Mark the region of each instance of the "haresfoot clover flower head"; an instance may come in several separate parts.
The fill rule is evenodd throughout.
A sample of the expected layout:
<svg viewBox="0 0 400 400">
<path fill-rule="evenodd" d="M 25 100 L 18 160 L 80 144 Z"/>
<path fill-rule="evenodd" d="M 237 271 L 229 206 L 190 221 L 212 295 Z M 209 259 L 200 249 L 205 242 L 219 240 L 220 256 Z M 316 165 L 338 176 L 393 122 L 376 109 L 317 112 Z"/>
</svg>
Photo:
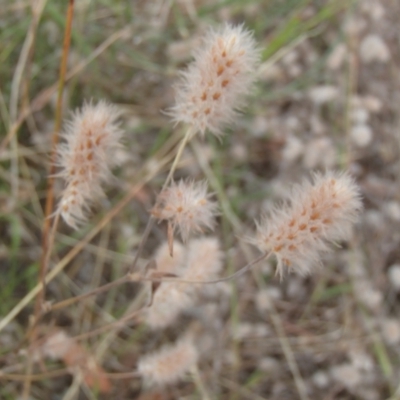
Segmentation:
<svg viewBox="0 0 400 400">
<path fill-rule="evenodd" d="M 217 213 L 217 204 L 209 199 L 211 195 L 207 192 L 207 185 L 206 181 L 197 182 L 190 180 L 182 180 L 177 183 L 174 182 L 160 193 L 156 205 L 152 211 L 152 215 L 158 219 L 168 221 L 170 232 L 179 231 L 183 241 L 187 241 L 190 232 L 203 232 L 204 228 L 213 229 L 214 225 L 214 218 Z"/>
<path fill-rule="evenodd" d="M 174 344 L 164 346 L 156 352 L 143 356 L 138 363 L 138 371 L 143 378 L 148 384 L 153 385 L 162 386 L 174 383 L 182 379 L 189 370 L 193 366 L 197 363 L 199 356 L 198 351 L 194 345 L 193 340 L 185 336 Z"/>
<path fill-rule="evenodd" d="M 117 107 L 101 100 L 98 104 L 85 103 L 82 108 L 74 113 L 72 119 L 67 123 L 63 134 L 64 142 L 58 146 L 58 163 L 62 169 L 58 175 L 64 178 L 66 182 L 57 211 L 68 224 L 75 228 L 86 219 L 87 212 L 92 202 L 104 195 L 101 185 L 110 179 L 112 167 L 118 164 L 115 154 L 116 149 L 120 146 L 120 140 L 122 136 L 122 131 L 119 126 L 118 119 L 121 114 Z"/>
<path fill-rule="evenodd" d="M 168 252 L 168 243 L 163 244 L 156 252 L 155 257 L 157 268 L 157 272 L 170 273 L 176 275 L 180 279 L 191 281 L 209 281 L 217 278 L 222 268 L 223 253 L 220 248 L 220 243 L 216 237 L 203 237 L 190 240 L 186 246 L 184 246 L 178 242 L 174 242 L 174 257 L 171 257 Z M 215 292 L 215 285 L 207 285 L 178 282 L 162 282 L 155 292 L 151 305 L 143 310 L 142 318 L 144 323 L 153 329 L 160 329 L 168 326 L 175 322 L 181 313 L 196 304 L 198 294 Z"/>
<path fill-rule="evenodd" d="M 347 173 L 341 173 L 328 172 L 322 175 L 315 174 L 312 184 L 307 180 L 300 185 L 294 187 L 290 194 L 290 200 L 282 207 L 273 209 L 268 216 L 258 225 L 257 237 L 252 240 L 262 251 L 274 254 L 278 260 L 277 273 L 282 277 L 284 265 L 302 274 L 309 272 L 315 264 L 320 263 L 320 254 L 329 250 L 328 242 L 348 240 L 351 233 L 351 228 L 357 217 L 362 206 L 358 187 Z"/>
<path fill-rule="evenodd" d="M 175 122 L 185 122 L 192 126 L 193 133 L 199 132 L 204 135 L 207 129 L 217 136 L 222 134 L 221 128 L 232 121 L 243 104 L 244 97 L 250 92 L 255 76 L 255 72 L 259 59 L 260 52 L 257 48 L 251 32 L 247 30 L 241 25 L 235 26 L 228 24 L 217 30 L 210 30 L 205 38 L 202 46 L 194 52 L 194 60 L 182 74 L 181 79 L 176 89 L 176 104 L 168 111 Z"/>
</svg>

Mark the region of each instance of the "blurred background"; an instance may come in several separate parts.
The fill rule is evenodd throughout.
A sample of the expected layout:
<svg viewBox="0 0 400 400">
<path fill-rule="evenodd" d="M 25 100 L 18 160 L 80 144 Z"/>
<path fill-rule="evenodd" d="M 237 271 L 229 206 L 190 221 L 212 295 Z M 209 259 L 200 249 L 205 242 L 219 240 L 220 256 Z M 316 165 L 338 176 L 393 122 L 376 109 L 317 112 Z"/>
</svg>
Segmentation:
<svg viewBox="0 0 400 400">
<path fill-rule="evenodd" d="M 210 135 L 196 145 L 207 165 L 200 164 L 195 152 L 187 148 L 175 177 L 207 178 L 222 208 L 215 233 L 224 255 L 223 275 L 228 275 L 259 255 L 244 239 L 254 232 L 254 221 L 283 196 L 289 186 L 321 169 L 348 170 L 360 185 L 365 208 L 350 243 L 339 243 L 315 273 L 306 277 L 288 273 L 281 282 L 275 275 L 274 259 L 256 266 L 251 272 L 231 282 L 222 283 L 187 310 L 168 329 L 150 329 L 137 320 L 78 340 L 74 345 L 77 352 L 96 361 L 99 384 L 80 379 L 77 370 L 53 378 L 48 371 L 71 367 L 65 358 L 38 356 L 32 372 L 44 376 L 32 382 L 29 399 L 176 399 L 363 400 L 400 399 L 400 16 L 399 0 L 76 0 L 63 101 L 63 120 L 86 100 L 105 99 L 123 108 L 124 148 L 117 153 L 121 163 L 102 203 L 94 208 L 89 223 L 76 232 L 61 223 L 51 261 L 53 266 L 78 245 L 134 184 L 142 184 L 135 197 L 98 231 L 48 286 L 46 301 L 64 300 L 121 277 L 131 265 L 156 196 L 169 170 L 162 160 L 171 150 L 181 127 L 174 127 L 163 111 L 174 104 L 173 86 L 205 31 L 226 21 L 245 25 L 253 34 L 263 52 L 256 86 L 240 119 L 219 141 Z M 68 2 L 51 0 L 0 0 L 0 322 L 38 282 L 43 210 Z M 143 299 L 143 286 L 128 284 L 54 312 L 43 318 L 43 338 L 51 332 L 61 332 L 66 341 L 118 320 Z M 135 372 L 138 358 L 178 338 L 191 331 L 201 354 L 196 371 L 183 377 L 179 382 L 161 389 L 143 384 Z M 0 334 L 0 400 L 20 399 L 28 342 L 26 336 L 34 306 L 32 301 L 4 326 Z M 141 257 L 144 266 L 167 236 L 164 224 L 154 226 Z M 62 189 L 62 182 L 56 182 L 56 194 Z"/>
</svg>

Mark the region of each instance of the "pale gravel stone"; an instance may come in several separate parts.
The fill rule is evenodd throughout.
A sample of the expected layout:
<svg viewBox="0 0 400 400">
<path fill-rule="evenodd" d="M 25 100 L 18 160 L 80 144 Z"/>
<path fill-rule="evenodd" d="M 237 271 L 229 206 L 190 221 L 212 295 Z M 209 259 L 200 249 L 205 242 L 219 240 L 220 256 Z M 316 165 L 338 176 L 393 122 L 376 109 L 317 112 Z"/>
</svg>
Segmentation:
<svg viewBox="0 0 400 400">
<path fill-rule="evenodd" d="M 234 143 L 230 150 L 231 155 L 235 161 L 244 162 L 248 160 L 248 151 L 246 146 L 245 146 L 241 143 Z"/>
<path fill-rule="evenodd" d="M 263 289 L 257 292 L 255 299 L 255 304 L 258 312 L 262 314 L 269 310 L 271 305 L 271 300 L 277 300 L 281 299 L 282 295 L 281 291 L 279 288 L 275 287 L 271 287 L 269 288 Z"/>
<path fill-rule="evenodd" d="M 354 365 L 350 364 L 343 364 L 332 367 L 330 372 L 333 379 L 339 383 L 350 389 L 353 389 L 360 385 L 362 381 L 362 376 L 359 370 Z"/>
<path fill-rule="evenodd" d="M 347 46 L 343 43 L 339 43 L 334 49 L 329 56 L 327 60 L 327 68 L 334 71 L 340 69 L 348 55 L 348 51 Z"/>
<path fill-rule="evenodd" d="M 385 226 L 384 220 L 381 212 L 377 210 L 372 209 L 370 210 L 366 210 L 364 214 L 364 220 L 368 226 L 368 228 L 372 229 L 375 231 L 379 231 L 379 233 L 383 233 Z"/>
<path fill-rule="evenodd" d="M 298 299 L 303 298 L 306 294 L 306 290 L 301 279 L 300 281 L 300 278 L 294 279 L 296 278 L 292 277 L 288 283 L 287 290 L 287 296 L 291 299 Z"/>
<path fill-rule="evenodd" d="M 368 16 L 375 21 L 380 21 L 385 15 L 385 10 L 383 6 L 379 1 L 375 0 L 364 0 L 361 4 L 361 10 L 362 10 L 364 14 Z"/>
<path fill-rule="evenodd" d="M 251 128 L 251 132 L 254 137 L 261 137 L 265 136 L 267 132 L 271 125 L 266 117 L 262 116 L 257 116 L 254 120 L 254 121 Z"/>
<path fill-rule="evenodd" d="M 392 345 L 395 345 L 400 343 L 400 323 L 397 319 L 393 318 L 389 318 L 382 321 L 381 324 L 382 333 L 384 338 L 387 342 L 388 343 Z"/>
<path fill-rule="evenodd" d="M 369 280 L 365 279 L 360 279 L 359 281 L 355 281 L 354 286 L 354 291 L 359 301 L 368 308 L 373 311 L 379 310 L 382 304 L 383 296 L 381 292 L 373 288 Z"/>
<path fill-rule="evenodd" d="M 369 112 L 374 113 L 379 113 L 382 109 L 383 105 L 381 100 L 380 99 L 376 97 L 371 95 L 368 95 L 362 98 L 362 102 L 364 106 Z"/>
<path fill-rule="evenodd" d="M 268 82 L 278 82 L 283 80 L 285 75 L 283 69 L 279 66 L 275 64 L 271 65 L 271 64 L 266 63 L 260 67 L 259 76 L 261 80 Z"/>
<path fill-rule="evenodd" d="M 386 215 L 392 220 L 396 221 L 400 221 L 400 203 L 396 201 L 389 201 L 384 205 L 383 209 Z"/>
<path fill-rule="evenodd" d="M 236 328 L 233 333 L 233 337 L 238 340 L 243 340 L 247 338 L 265 337 L 270 336 L 271 332 L 267 325 L 262 323 L 253 324 L 253 323 L 244 322 L 239 324 Z"/>
<path fill-rule="evenodd" d="M 264 357 L 260 359 L 258 363 L 258 367 L 260 370 L 269 374 L 273 374 L 274 373 L 280 369 L 281 365 L 279 361 L 272 357 Z"/>
<path fill-rule="evenodd" d="M 309 90 L 308 95 L 309 97 L 315 104 L 320 105 L 327 103 L 334 100 L 338 97 L 339 93 L 339 91 L 337 87 L 329 85 L 321 85 L 312 88 Z"/>
<path fill-rule="evenodd" d="M 368 121 L 370 116 L 368 111 L 367 110 L 367 109 L 360 107 L 359 107 L 352 109 L 350 112 L 350 117 L 351 121 L 355 124 L 366 124 Z"/>
<path fill-rule="evenodd" d="M 287 71 L 288 75 L 292 78 L 296 78 L 300 76 L 301 75 L 303 71 L 301 66 L 300 65 L 296 63 L 297 64 L 293 64 L 287 67 Z"/>
<path fill-rule="evenodd" d="M 289 129 L 293 131 L 298 130 L 300 126 L 300 122 L 298 117 L 293 115 L 290 115 L 283 121 L 285 126 L 289 128 Z"/>
<path fill-rule="evenodd" d="M 166 51 L 169 58 L 177 62 L 181 62 L 186 61 L 189 59 L 192 49 L 195 48 L 201 44 L 198 36 L 194 39 L 192 38 L 188 40 L 183 40 L 175 41 L 169 44 Z"/>
<path fill-rule="evenodd" d="M 282 57 L 282 62 L 285 66 L 289 66 L 295 63 L 299 58 L 299 53 L 297 50 L 294 50 L 290 51 Z"/>
<path fill-rule="evenodd" d="M 347 19 L 344 26 L 344 31 L 347 35 L 352 36 L 357 36 L 364 31 L 367 25 L 365 19 L 356 16 L 352 16 Z"/>
<path fill-rule="evenodd" d="M 373 134 L 372 130 L 370 126 L 366 124 L 358 124 L 353 126 L 350 132 L 350 137 L 353 143 L 357 146 L 361 148 L 366 147 L 371 143 L 373 138 Z"/>
<path fill-rule="evenodd" d="M 365 278 L 367 275 L 365 267 L 365 256 L 362 251 L 355 249 L 352 251 L 347 251 L 343 252 L 343 259 L 348 268 L 346 268 L 346 272 L 354 279 L 358 279 Z"/>
<path fill-rule="evenodd" d="M 298 159 L 303 153 L 304 149 L 304 145 L 300 139 L 299 139 L 295 136 L 289 136 L 286 140 L 285 146 L 282 152 L 282 156 L 285 161 L 289 163 L 292 163 Z"/>
<path fill-rule="evenodd" d="M 366 371 L 370 372 L 373 370 L 374 366 L 374 362 L 370 355 L 365 352 L 361 351 L 357 350 L 359 351 L 351 351 L 350 354 L 350 358 L 353 365 L 361 371 Z"/>
<path fill-rule="evenodd" d="M 317 371 L 319 372 L 314 373 L 312 377 L 312 380 L 315 386 L 321 389 L 323 389 L 327 388 L 330 384 L 330 378 L 328 374 L 326 372 L 322 371 Z"/>
<path fill-rule="evenodd" d="M 350 107 L 353 108 L 358 108 L 363 106 L 362 98 L 359 95 L 355 94 L 350 96 Z"/>
<path fill-rule="evenodd" d="M 381 37 L 375 34 L 368 34 L 362 41 L 360 47 L 360 56 L 363 62 L 367 63 L 378 62 L 387 63 L 390 59 L 390 52 L 388 47 Z"/>
<path fill-rule="evenodd" d="M 326 137 L 322 137 L 311 141 L 306 146 L 303 158 L 303 162 L 306 168 L 313 169 L 319 166 L 323 167 L 328 169 L 333 167 L 336 162 L 336 151 L 330 139 Z"/>
<path fill-rule="evenodd" d="M 388 275 L 389 281 L 394 290 L 395 290 L 398 292 L 400 292 L 400 264 L 393 264 L 388 270 Z"/>
<path fill-rule="evenodd" d="M 311 117 L 310 122 L 311 132 L 314 134 L 319 136 L 324 134 L 326 131 L 326 127 L 325 125 L 319 116 L 315 114 L 314 113 Z"/>
</svg>

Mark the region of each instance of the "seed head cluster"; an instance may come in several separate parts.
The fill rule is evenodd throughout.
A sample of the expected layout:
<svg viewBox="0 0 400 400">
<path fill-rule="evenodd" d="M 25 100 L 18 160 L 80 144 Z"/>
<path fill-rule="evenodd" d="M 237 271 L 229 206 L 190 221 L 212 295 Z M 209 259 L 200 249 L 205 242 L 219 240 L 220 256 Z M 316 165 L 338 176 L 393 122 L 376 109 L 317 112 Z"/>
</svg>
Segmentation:
<svg viewBox="0 0 400 400">
<path fill-rule="evenodd" d="M 329 250 L 328 242 L 340 241 L 349 239 L 352 225 L 362 207 L 358 188 L 349 175 L 342 173 L 329 172 L 323 175 L 315 175 L 313 182 L 305 181 L 300 185 L 294 187 L 290 194 L 290 201 L 279 208 L 275 208 L 258 226 L 258 233 L 254 242 L 262 251 L 274 253 L 278 261 L 277 272 L 282 277 L 284 265 L 302 274 L 308 273 L 314 265 L 320 263 L 320 254 Z"/>
<path fill-rule="evenodd" d="M 162 386 L 176 382 L 183 378 L 193 365 L 197 364 L 198 356 L 198 352 L 192 341 L 185 337 L 172 345 L 167 345 L 152 354 L 146 355 L 141 358 L 138 363 L 138 371 L 145 381 L 150 385 Z"/>
<path fill-rule="evenodd" d="M 85 221 L 87 212 L 92 202 L 104 195 L 101 185 L 112 177 L 110 169 L 118 163 L 114 152 L 120 145 L 120 140 L 122 136 L 122 132 L 117 121 L 121 113 L 115 106 L 102 101 L 95 105 L 91 103 L 84 104 L 82 108 L 74 113 L 73 117 L 67 124 L 63 133 L 64 143 L 60 144 L 58 150 L 58 162 L 61 168 L 60 176 L 64 178 L 66 182 L 58 208 L 63 218 L 70 226 L 77 228 L 78 224 Z"/>
<path fill-rule="evenodd" d="M 202 237 L 204 238 L 194 239 L 189 241 L 188 245 L 184 247 L 175 241 L 174 246 L 175 250 L 173 259 L 169 254 L 167 243 L 163 244 L 156 253 L 157 271 L 168 272 L 177 275 L 180 279 L 192 281 L 204 281 L 216 279 L 222 268 L 223 255 L 220 249 L 219 241 L 213 237 Z M 150 307 L 144 310 L 143 319 L 148 326 L 154 329 L 159 329 L 164 328 L 172 324 L 183 311 L 193 306 L 202 292 L 212 290 L 214 285 L 208 285 L 184 283 L 180 282 L 162 282 L 154 295 L 153 301 Z"/>
<path fill-rule="evenodd" d="M 217 212 L 217 204 L 209 199 L 211 195 L 207 193 L 207 183 L 204 181 L 197 182 L 189 180 L 186 181 L 182 180 L 177 183 L 173 183 L 161 192 L 158 198 L 157 204 L 152 211 L 153 216 L 161 220 L 167 220 L 173 232 L 178 229 L 183 241 L 186 242 L 190 232 L 203 232 L 204 228 L 213 229 L 214 225 L 214 218 Z"/>
<path fill-rule="evenodd" d="M 219 30 L 210 30 L 204 40 L 203 44 L 194 54 L 194 60 L 182 74 L 176 92 L 176 104 L 169 112 L 175 122 L 184 122 L 190 124 L 193 128 L 194 133 L 200 132 L 203 136 L 207 129 L 217 136 L 222 134 L 221 128 L 232 121 L 243 104 L 244 97 L 250 92 L 259 58 L 259 53 L 251 33 L 241 25 L 237 26 L 227 24 Z"/>
</svg>

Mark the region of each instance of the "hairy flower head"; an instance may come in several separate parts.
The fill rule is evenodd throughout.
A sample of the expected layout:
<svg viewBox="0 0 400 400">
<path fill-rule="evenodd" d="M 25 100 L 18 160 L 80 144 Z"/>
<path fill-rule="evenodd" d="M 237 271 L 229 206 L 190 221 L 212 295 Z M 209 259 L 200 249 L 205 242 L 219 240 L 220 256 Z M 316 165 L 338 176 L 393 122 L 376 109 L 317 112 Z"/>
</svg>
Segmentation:
<svg viewBox="0 0 400 400">
<path fill-rule="evenodd" d="M 209 200 L 210 194 L 207 193 L 207 185 L 206 181 L 196 182 L 189 180 L 182 180 L 177 183 L 173 182 L 170 186 L 162 191 L 158 198 L 157 204 L 152 211 L 153 216 L 161 220 L 167 220 L 173 232 L 178 228 L 183 241 L 187 241 L 190 232 L 203 232 L 204 228 L 212 229 L 214 226 L 214 218 L 217 212 L 217 204 Z"/>
<path fill-rule="evenodd" d="M 64 143 L 60 144 L 58 148 L 59 164 L 61 168 L 59 175 L 64 178 L 66 185 L 63 191 L 59 205 L 58 210 L 65 221 L 74 228 L 86 219 L 86 214 L 92 202 L 104 195 L 101 185 L 112 177 L 110 169 L 118 163 L 114 152 L 120 145 L 122 132 L 117 121 L 121 113 L 115 106 L 101 100 L 98 104 L 85 103 L 82 108 L 74 113 L 72 118 L 67 124 L 63 133 Z"/>
<path fill-rule="evenodd" d="M 176 275 L 179 279 L 193 281 L 206 281 L 216 279 L 222 268 L 222 261 L 223 257 L 218 239 L 213 237 L 207 237 L 191 240 L 186 247 L 176 242 L 174 244 L 176 251 L 173 258 L 169 256 L 167 243 L 163 244 L 156 252 L 155 260 L 157 264 L 157 271 L 166 272 Z M 164 328 L 172 324 L 178 317 L 183 312 L 193 306 L 196 302 L 200 294 L 204 292 L 208 294 L 214 290 L 215 285 L 208 285 L 178 282 L 162 282 L 155 292 L 151 306 L 143 310 L 143 321 L 150 327 L 154 329 Z"/>
<path fill-rule="evenodd" d="M 138 371 L 145 381 L 152 385 L 165 386 L 163 385 L 174 383 L 182 379 L 192 366 L 196 364 L 199 356 L 198 352 L 192 341 L 186 337 L 185 337 L 173 345 L 166 345 L 156 352 L 142 357 L 138 363 Z"/>
<path fill-rule="evenodd" d="M 274 253 L 278 261 L 277 273 L 282 276 L 284 265 L 303 274 L 309 272 L 312 266 L 320 262 L 320 254 L 329 250 L 328 242 L 346 240 L 350 237 L 352 225 L 355 221 L 362 206 L 358 187 L 348 174 L 329 172 L 322 175 L 316 174 L 312 183 L 305 180 L 301 185 L 295 186 L 290 193 L 290 201 L 279 208 L 273 209 L 270 213 L 258 226 L 258 235 L 253 241 L 262 251 Z"/>
<path fill-rule="evenodd" d="M 175 122 L 184 122 L 190 124 L 193 128 L 194 133 L 199 132 L 203 135 L 207 129 L 216 135 L 221 135 L 221 128 L 232 121 L 243 104 L 244 97 L 250 92 L 259 58 L 259 52 L 256 47 L 252 34 L 241 25 L 235 26 L 228 24 L 217 30 L 210 30 L 204 39 L 202 46 L 194 52 L 194 60 L 182 74 L 176 90 L 176 103 L 169 112 Z"/>
</svg>

